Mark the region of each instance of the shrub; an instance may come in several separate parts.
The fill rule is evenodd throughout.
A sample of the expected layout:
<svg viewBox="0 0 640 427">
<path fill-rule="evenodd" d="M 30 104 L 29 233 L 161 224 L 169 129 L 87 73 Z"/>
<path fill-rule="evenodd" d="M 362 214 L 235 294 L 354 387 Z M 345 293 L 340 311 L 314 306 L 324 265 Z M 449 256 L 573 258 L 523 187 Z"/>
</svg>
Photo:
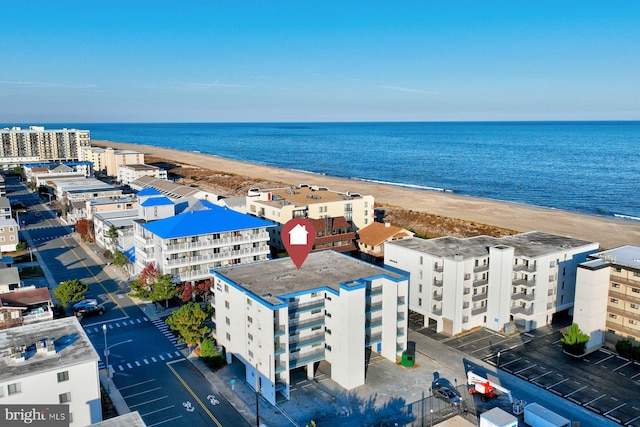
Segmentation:
<svg viewBox="0 0 640 427">
<path fill-rule="evenodd" d="M 20 241 L 16 246 L 16 251 L 22 251 L 27 249 L 27 243 L 23 241 Z"/>
<path fill-rule="evenodd" d="M 615 346 L 616 350 L 620 356 L 627 358 L 631 358 L 633 351 L 633 345 L 630 339 L 622 339 L 617 342 Z"/>
<path fill-rule="evenodd" d="M 218 353 L 216 349 L 215 341 L 210 337 L 206 337 L 203 341 L 200 346 L 200 356 L 205 363 L 212 369 L 217 369 L 225 365 L 225 360 L 222 354 Z"/>
<path fill-rule="evenodd" d="M 581 355 L 585 353 L 586 344 L 589 340 L 590 336 L 585 334 L 580 330 L 578 325 L 574 323 L 571 326 L 563 336 L 561 340 L 562 344 L 563 350 L 570 354 L 575 355 Z"/>
</svg>

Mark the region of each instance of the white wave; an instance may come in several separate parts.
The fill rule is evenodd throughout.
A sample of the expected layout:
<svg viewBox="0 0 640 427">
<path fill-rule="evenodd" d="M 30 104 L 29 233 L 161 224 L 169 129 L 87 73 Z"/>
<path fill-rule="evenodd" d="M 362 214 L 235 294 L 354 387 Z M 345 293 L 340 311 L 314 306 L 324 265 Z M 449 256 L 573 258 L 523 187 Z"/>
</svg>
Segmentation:
<svg viewBox="0 0 640 427">
<path fill-rule="evenodd" d="M 636 221 L 640 221 L 640 217 L 636 217 L 628 215 L 618 214 L 614 214 L 614 218 L 615 217 L 623 219 L 627 219 Z"/>
<path fill-rule="evenodd" d="M 382 184 L 387 185 L 391 185 L 399 187 L 413 188 L 416 189 L 433 191 L 442 192 L 454 192 L 454 190 L 436 187 L 422 186 L 421 185 L 409 184 L 400 183 L 385 181 L 370 179 L 360 178 L 356 177 L 352 179 L 366 182 Z"/>
</svg>

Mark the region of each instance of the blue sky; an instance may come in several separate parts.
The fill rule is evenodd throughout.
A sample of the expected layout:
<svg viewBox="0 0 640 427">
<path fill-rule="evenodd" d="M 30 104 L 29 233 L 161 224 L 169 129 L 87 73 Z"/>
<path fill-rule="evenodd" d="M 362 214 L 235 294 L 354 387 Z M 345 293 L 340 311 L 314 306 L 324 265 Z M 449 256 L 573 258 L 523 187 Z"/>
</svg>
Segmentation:
<svg viewBox="0 0 640 427">
<path fill-rule="evenodd" d="M 29 1 L 4 2 L 0 30 L 0 121 L 7 123 L 332 121 L 595 120 L 640 120 L 640 1 L 628 1 L 399 1 L 162 1 Z"/>
</svg>

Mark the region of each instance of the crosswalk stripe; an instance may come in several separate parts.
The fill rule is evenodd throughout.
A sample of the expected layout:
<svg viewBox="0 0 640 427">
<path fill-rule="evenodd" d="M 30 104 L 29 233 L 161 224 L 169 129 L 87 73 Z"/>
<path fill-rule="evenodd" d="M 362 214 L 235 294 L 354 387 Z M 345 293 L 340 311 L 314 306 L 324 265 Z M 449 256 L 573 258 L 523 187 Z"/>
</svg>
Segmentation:
<svg viewBox="0 0 640 427">
<path fill-rule="evenodd" d="M 123 371 L 124 369 L 125 368 L 121 365 L 118 366 L 118 367 L 120 371 Z"/>
<path fill-rule="evenodd" d="M 145 318 L 142 319 L 147 322 L 149 321 L 149 319 L 145 317 Z"/>
<path fill-rule="evenodd" d="M 108 324 L 108 328 L 110 329 L 114 329 L 113 328 L 112 324 Z"/>
<path fill-rule="evenodd" d="M 136 323 L 132 320 L 130 320 L 130 324 L 133 325 Z"/>
<path fill-rule="evenodd" d="M 176 356 L 181 356 L 181 353 L 177 351 L 174 352 L 174 354 L 178 355 Z"/>
<path fill-rule="evenodd" d="M 129 363 L 127 363 L 127 366 L 130 370 L 132 367 L 133 366 Z"/>
<path fill-rule="evenodd" d="M 94 328 L 94 332 L 97 332 L 95 333 L 99 332 L 98 328 Z"/>
<path fill-rule="evenodd" d="M 135 361 L 136 366 L 140 367 L 142 365 L 137 361 Z"/>
<path fill-rule="evenodd" d="M 142 321 L 140 319 L 136 319 L 138 323 L 142 323 Z"/>
<path fill-rule="evenodd" d="M 174 357 L 169 353 L 167 353 L 167 356 L 172 359 Z"/>
<path fill-rule="evenodd" d="M 117 322 L 114 324 L 118 327 L 120 327 L 120 324 Z"/>
<path fill-rule="evenodd" d="M 143 359 L 143 362 L 148 365 L 149 363 L 147 359 Z"/>
<path fill-rule="evenodd" d="M 159 357 L 163 362 L 165 360 L 163 356 L 161 355 L 159 355 Z"/>
</svg>

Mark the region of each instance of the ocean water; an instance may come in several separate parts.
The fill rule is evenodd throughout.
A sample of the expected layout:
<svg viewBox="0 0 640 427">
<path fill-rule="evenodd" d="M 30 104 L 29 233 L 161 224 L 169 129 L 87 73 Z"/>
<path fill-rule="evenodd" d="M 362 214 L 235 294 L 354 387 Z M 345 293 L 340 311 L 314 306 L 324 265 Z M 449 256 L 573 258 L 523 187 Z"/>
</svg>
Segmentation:
<svg viewBox="0 0 640 427">
<path fill-rule="evenodd" d="M 459 194 L 520 203 L 581 213 L 640 221 L 640 122 L 476 122 L 454 123 L 209 123 L 44 124 L 48 128 L 73 127 L 90 130 L 92 139 L 134 143 L 208 153 L 235 159 L 334 176 L 391 183 L 419 188 L 429 191 L 449 191 Z"/>
</svg>

